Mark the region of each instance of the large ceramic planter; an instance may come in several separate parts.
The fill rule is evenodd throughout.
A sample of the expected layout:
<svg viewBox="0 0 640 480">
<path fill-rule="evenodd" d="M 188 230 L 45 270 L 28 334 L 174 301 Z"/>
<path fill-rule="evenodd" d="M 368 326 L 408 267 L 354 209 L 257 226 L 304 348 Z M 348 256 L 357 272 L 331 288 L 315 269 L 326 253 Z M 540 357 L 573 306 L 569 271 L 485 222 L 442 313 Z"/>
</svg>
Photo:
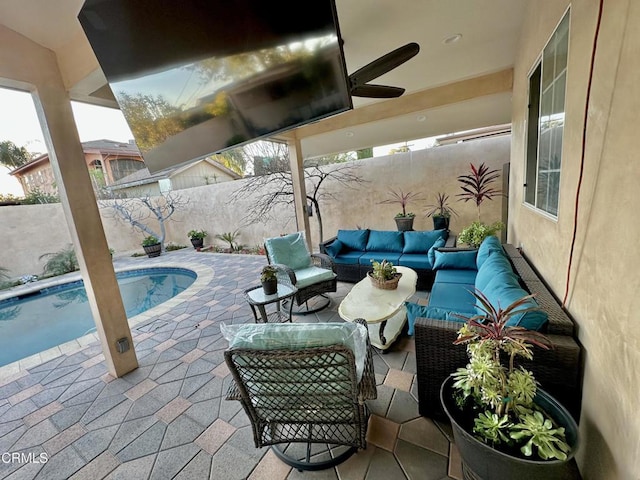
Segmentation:
<svg viewBox="0 0 640 480">
<path fill-rule="evenodd" d="M 442 385 L 440 394 L 443 407 L 451 422 L 455 443 L 461 455 L 463 466 L 463 475 L 465 480 L 565 480 L 580 479 L 579 474 L 573 457 L 578 445 L 578 427 L 568 411 L 545 391 L 539 389 L 534 402 L 544 409 L 558 425 L 565 428 L 566 439 L 571 448 L 567 460 L 530 460 L 506 454 L 491 447 L 477 439 L 462 426 L 466 423 L 464 418 L 465 414 L 458 409 L 453 398 L 452 377 L 449 377 Z"/>
<path fill-rule="evenodd" d="M 202 248 L 203 246 L 203 239 L 201 238 L 191 238 L 191 244 L 193 245 L 194 249 Z"/>
<path fill-rule="evenodd" d="M 143 246 L 145 252 L 148 256 L 150 258 L 160 256 L 161 252 L 161 245 L 162 244 L 158 243 L 156 244 L 147 246 Z"/>
<path fill-rule="evenodd" d="M 445 230 L 449 230 L 450 218 L 451 217 L 439 216 L 434 215 L 432 218 L 433 220 L 434 230 L 439 230 L 443 229 Z"/>
<path fill-rule="evenodd" d="M 412 217 L 395 217 L 395 221 L 397 226 L 397 230 L 400 231 L 409 231 L 413 230 L 413 226 L 414 220 L 415 217 L 411 216 Z"/>
</svg>

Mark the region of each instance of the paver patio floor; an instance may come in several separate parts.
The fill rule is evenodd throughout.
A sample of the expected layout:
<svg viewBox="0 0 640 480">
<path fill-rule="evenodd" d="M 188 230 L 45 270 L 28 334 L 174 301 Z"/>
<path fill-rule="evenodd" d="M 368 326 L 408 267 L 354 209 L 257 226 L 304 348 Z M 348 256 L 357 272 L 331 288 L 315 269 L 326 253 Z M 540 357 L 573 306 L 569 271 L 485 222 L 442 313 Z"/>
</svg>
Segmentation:
<svg viewBox="0 0 640 480">
<path fill-rule="evenodd" d="M 118 379 L 108 375 L 100 344 L 96 341 L 0 380 L 0 478 L 16 479 L 226 479 L 271 480 L 305 478 L 353 480 L 402 479 L 438 480 L 462 477 L 456 447 L 449 442 L 449 428 L 418 415 L 414 341 L 404 336 L 385 354 L 375 353 L 374 360 L 379 399 L 369 403 L 371 414 L 367 447 L 333 470 L 299 473 L 280 462 L 267 448 L 255 449 L 248 419 L 237 402 L 223 400 L 231 379 L 222 356 L 228 344 L 220 334 L 220 323 L 246 323 L 254 320 L 242 293 L 255 283 L 265 257 L 201 253 L 185 249 L 154 258 L 117 258 L 116 269 L 134 264 L 144 268 L 169 263 L 184 266 L 206 265 L 214 271 L 208 284 L 167 310 L 131 327 L 140 368 Z M 353 285 L 341 282 L 329 308 L 315 314 L 294 317 L 294 322 L 342 321 L 337 313 L 339 303 Z"/>
</svg>

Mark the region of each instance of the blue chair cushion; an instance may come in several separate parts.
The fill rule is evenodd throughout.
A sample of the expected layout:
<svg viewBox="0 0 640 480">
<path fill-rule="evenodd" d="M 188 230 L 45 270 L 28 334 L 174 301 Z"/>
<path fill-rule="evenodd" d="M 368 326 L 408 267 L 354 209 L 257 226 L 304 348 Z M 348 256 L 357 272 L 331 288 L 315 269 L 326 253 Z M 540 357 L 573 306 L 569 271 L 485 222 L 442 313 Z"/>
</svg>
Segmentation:
<svg viewBox="0 0 640 480">
<path fill-rule="evenodd" d="M 380 252 L 366 252 L 361 255 L 358 261 L 359 265 L 366 265 L 371 266 L 371 261 L 374 260 L 380 262 L 385 259 L 393 263 L 393 265 L 398 265 L 398 263 L 401 253 L 393 252 L 387 252 L 384 251 Z"/>
<path fill-rule="evenodd" d="M 399 259 L 398 265 L 416 269 L 431 269 L 431 263 L 428 254 L 402 254 Z"/>
<path fill-rule="evenodd" d="M 528 295 L 528 293 L 520 287 L 516 285 L 505 283 L 500 277 L 496 277 L 486 286 L 483 292 L 494 308 L 506 308 L 514 302 Z M 506 323 L 507 326 L 520 326 L 530 330 L 541 331 L 548 321 L 548 317 L 547 313 L 541 310 L 536 310 L 513 315 Z M 539 305 L 535 299 L 531 298 L 526 301 L 526 303 L 516 309 L 516 312 L 530 308 L 539 308 Z M 482 313 L 478 306 L 476 309 L 477 313 Z"/>
<path fill-rule="evenodd" d="M 477 251 L 472 251 L 446 252 L 435 251 L 435 260 L 433 268 L 434 270 L 445 269 L 469 269 L 476 270 L 476 257 Z"/>
<path fill-rule="evenodd" d="M 344 247 L 344 245 L 340 240 L 336 239 L 330 244 L 326 246 L 326 250 L 328 254 L 332 257 L 337 257 Z"/>
<path fill-rule="evenodd" d="M 366 249 L 367 242 L 369 234 L 369 229 L 362 229 L 360 230 L 338 230 L 337 238 L 346 248 L 350 250 L 354 250 L 364 252 Z"/>
<path fill-rule="evenodd" d="M 435 263 L 435 254 L 438 248 L 443 247 L 446 245 L 446 240 L 443 238 L 438 238 L 434 243 L 430 249 L 429 248 L 428 254 L 431 267 L 433 270 L 433 266 Z"/>
<path fill-rule="evenodd" d="M 312 266 L 303 269 L 295 270 L 296 282 L 295 286 L 299 289 L 301 289 L 310 285 L 333 279 L 337 276 L 332 270 Z"/>
<path fill-rule="evenodd" d="M 404 241 L 403 232 L 397 231 L 387 231 L 371 230 L 369 234 L 368 241 L 366 247 L 366 251 L 379 252 L 393 252 L 402 253 L 404 245 Z"/>
<path fill-rule="evenodd" d="M 437 239 L 442 238 L 446 240 L 447 234 L 447 230 L 434 230 L 432 231 L 404 231 L 404 247 L 402 251 L 404 254 L 418 253 L 416 254 L 427 253 Z"/>
<path fill-rule="evenodd" d="M 334 345 L 343 345 L 351 349 L 354 353 L 358 378 L 362 377 L 367 354 L 366 341 L 368 331 L 364 326 L 354 323 L 288 323 L 227 325 L 223 323 L 220 327 L 221 332 L 229 344 L 229 348 L 243 348 L 259 350 L 273 350 L 277 349 L 296 350 Z"/>
<path fill-rule="evenodd" d="M 507 258 L 500 254 L 493 252 L 482 264 L 476 275 L 475 287 L 481 291 L 483 291 L 490 281 L 496 276 L 503 273 L 511 275 L 516 283 L 517 285 L 517 277 L 513 271 L 511 264 Z"/>
<path fill-rule="evenodd" d="M 312 263 L 310 254 L 307 249 L 306 241 L 302 232 L 297 232 L 286 236 L 270 238 L 265 241 L 265 247 L 269 256 L 271 263 L 283 264 L 288 266 L 294 270 L 309 267 Z"/>
<path fill-rule="evenodd" d="M 359 265 L 359 258 L 365 253 L 361 251 L 343 251 L 333 259 L 336 264 L 347 265 Z"/>
<path fill-rule="evenodd" d="M 494 236 L 489 236 L 484 239 L 479 248 L 477 253 L 476 264 L 477 268 L 480 269 L 482 265 L 490 255 L 494 252 L 504 256 L 504 251 L 498 238 Z"/>
<path fill-rule="evenodd" d="M 466 323 L 465 319 L 459 317 L 458 315 L 466 316 L 466 314 L 436 307 L 426 306 L 417 304 L 410 302 L 405 302 L 405 306 L 407 310 L 408 328 L 408 335 L 414 335 L 414 329 L 416 318 L 426 318 L 449 321 L 455 321 L 461 323 Z"/>
<path fill-rule="evenodd" d="M 470 285 L 474 285 L 476 277 L 477 272 L 474 270 L 452 269 L 450 270 L 438 270 L 436 273 L 435 282 L 454 283 L 460 283 Z"/>
<path fill-rule="evenodd" d="M 475 290 L 473 284 L 449 283 L 438 282 L 433 284 L 429 299 L 429 306 L 437 307 L 453 311 L 474 315 L 476 299 L 471 292 Z"/>
</svg>

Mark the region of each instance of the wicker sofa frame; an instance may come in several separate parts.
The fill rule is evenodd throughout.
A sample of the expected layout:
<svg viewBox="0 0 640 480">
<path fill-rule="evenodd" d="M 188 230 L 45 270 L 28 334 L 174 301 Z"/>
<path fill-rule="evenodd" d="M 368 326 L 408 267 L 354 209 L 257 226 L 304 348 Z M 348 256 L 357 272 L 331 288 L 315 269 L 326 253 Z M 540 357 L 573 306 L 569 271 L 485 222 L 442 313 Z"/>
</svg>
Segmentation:
<svg viewBox="0 0 640 480">
<path fill-rule="evenodd" d="M 574 324 L 533 269 L 516 248 L 508 244 L 503 247 L 520 279 L 522 286 L 530 292 L 536 294 L 536 299 L 549 318 L 546 334 L 552 345 L 551 350 L 544 350 L 534 346 L 534 361 L 521 361 L 520 364 L 533 372 L 541 387 L 563 404 L 577 420 L 579 416 L 581 403 L 582 353 L 581 347 L 575 338 Z M 453 345 L 461 323 L 424 318 L 417 318 L 415 325 L 415 337 L 419 406 L 420 414 L 431 418 L 446 420 L 439 398 L 440 388 L 444 380 L 458 368 L 463 367 L 468 361 L 466 350 L 463 346 Z"/>
<path fill-rule="evenodd" d="M 256 448 L 272 446 L 274 453 L 287 464 L 299 470 L 320 470 L 334 466 L 345 460 L 359 449 L 366 449 L 366 436 L 369 413 L 365 401 L 376 399 L 377 394 L 371 347 L 367 335 L 367 350 L 362 378 L 357 380 L 355 357 L 351 349 L 341 345 L 305 348 L 298 350 L 283 350 L 228 349 L 223 355 L 234 379 L 225 399 L 240 401 L 251 423 Z M 329 460 L 314 460 L 310 458 L 317 453 L 318 444 L 350 447 Z M 306 449 L 302 454 L 302 458 L 290 456 L 292 451 L 299 455 L 301 449 L 291 448 L 287 444 L 302 444 Z M 366 326 L 366 320 L 356 319 L 357 323 Z"/>
<path fill-rule="evenodd" d="M 367 274 L 371 269 L 371 265 L 363 265 L 343 264 L 335 263 L 337 276 L 337 280 L 350 283 L 356 283 L 365 278 Z M 418 277 L 416 288 L 419 290 L 430 290 L 434 280 L 435 272 L 429 268 L 423 268 L 425 269 L 410 267 L 417 273 Z M 329 256 L 327 252 L 326 248 L 338 238 L 333 237 L 319 244 L 319 248 L 321 253 Z M 444 248 L 450 248 L 455 247 L 456 241 L 456 236 L 450 234 L 447 240 Z"/>
</svg>

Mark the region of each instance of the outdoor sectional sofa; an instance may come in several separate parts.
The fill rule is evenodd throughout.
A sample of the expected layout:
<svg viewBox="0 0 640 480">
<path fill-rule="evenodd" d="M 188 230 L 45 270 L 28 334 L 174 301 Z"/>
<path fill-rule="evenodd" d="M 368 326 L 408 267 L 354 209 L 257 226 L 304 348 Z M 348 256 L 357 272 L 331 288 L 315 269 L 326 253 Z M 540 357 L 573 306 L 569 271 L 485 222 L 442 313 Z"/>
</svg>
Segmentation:
<svg viewBox="0 0 640 480">
<path fill-rule="evenodd" d="M 533 372 L 541 387 L 559 400 L 578 420 L 581 400 L 581 348 L 575 338 L 574 324 L 529 264 L 512 245 L 501 245 L 497 237 L 488 237 L 477 251 L 437 251 L 434 266 L 436 272 L 427 307 L 407 302 L 410 330 L 415 330 L 416 362 L 420 414 L 432 418 L 445 418 L 439 399 L 440 386 L 447 377 L 457 369 L 466 365 L 468 359 L 465 346 L 452 345 L 464 320 L 455 315 L 473 316 L 476 312 L 475 299 L 470 292 L 477 288 L 488 298 L 494 307 L 500 306 L 504 308 L 517 299 L 530 294 L 535 294 L 534 299 L 530 300 L 531 306 L 539 306 L 541 310 L 527 312 L 512 318 L 511 324 L 543 332 L 552 343 L 550 351 L 535 347 L 533 361 L 523 360 L 518 363 Z"/>
<path fill-rule="evenodd" d="M 432 267 L 435 250 L 440 247 L 453 246 L 454 236 L 447 244 L 448 234 L 447 230 L 415 231 L 389 231 L 362 229 L 357 230 L 339 230 L 337 236 L 330 239 L 320 244 L 320 251 L 330 256 L 336 265 L 337 277 L 338 281 L 357 282 L 364 278 L 372 268 L 371 260 L 380 261 L 385 259 L 392 262 L 394 266 L 404 266 L 415 270 L 418 276 L 417 290 L 429 290 L 433 282 L 434 274 Z"/>
</svg>

